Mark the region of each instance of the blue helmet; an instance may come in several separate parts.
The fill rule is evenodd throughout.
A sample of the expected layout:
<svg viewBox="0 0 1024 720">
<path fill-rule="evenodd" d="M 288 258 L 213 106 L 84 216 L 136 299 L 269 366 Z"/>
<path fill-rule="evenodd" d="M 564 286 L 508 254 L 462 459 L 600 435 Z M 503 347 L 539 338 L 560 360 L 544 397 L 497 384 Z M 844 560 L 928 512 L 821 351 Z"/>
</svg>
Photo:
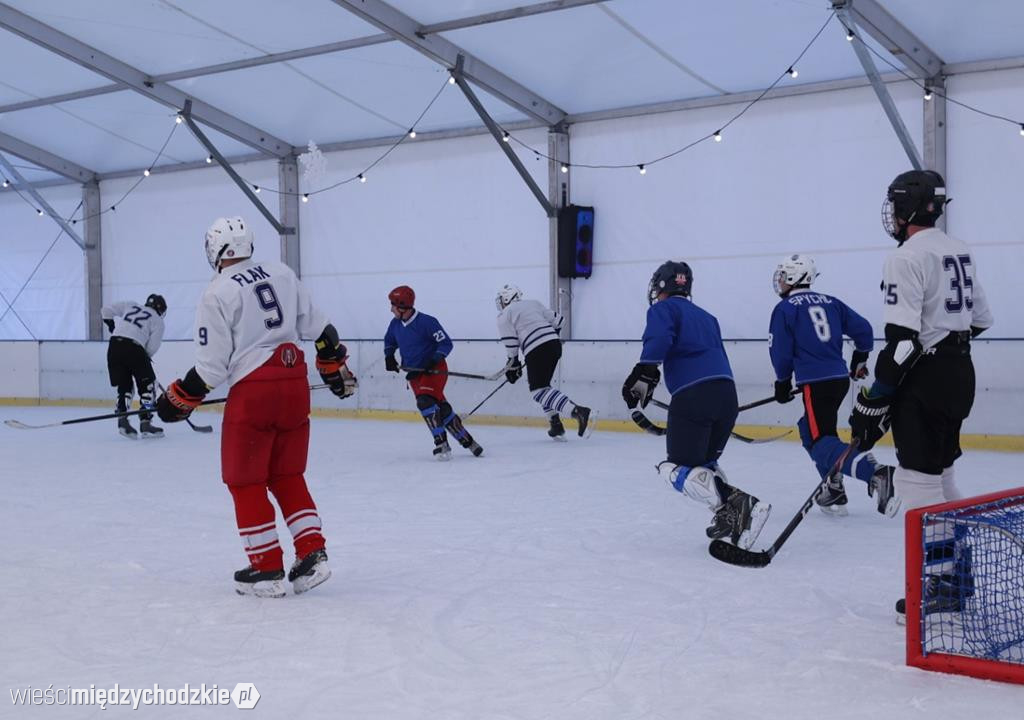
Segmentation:
<svg viewBox="0 0 1024 720">
<path fill-rule="evenodd" d="M 658 301 L 660 294 L 664 293 L 668 295 L 679 295 L 687 297 L 691 296 L 692 282 L 693 278 L 691 269 L 687 263 L 680 261 L 667 261 L 656 269 L 650 281 L 648 291 L 648 299 L 650 306 Z"/>
</svg>

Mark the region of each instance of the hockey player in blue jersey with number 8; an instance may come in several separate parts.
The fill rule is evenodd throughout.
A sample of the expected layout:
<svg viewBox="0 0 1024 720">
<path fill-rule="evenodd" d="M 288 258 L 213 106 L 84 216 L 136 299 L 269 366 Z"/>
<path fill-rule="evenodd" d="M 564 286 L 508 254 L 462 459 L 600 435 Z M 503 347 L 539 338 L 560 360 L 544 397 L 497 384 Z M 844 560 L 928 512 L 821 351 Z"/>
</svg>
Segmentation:
<svg viewBox="0 0 1024 720">
<path fill-rule="evenodd" d="M 774 308 L 770 319 L 769 352 L 776 374 L 775 399 L 782 404 L 793 399 L 793 375 L 803 400 L 804 414 L 797 423 L 802 443 L 824 479 L 848 445 L 837 436 L 837 417 L 839 408 L 849 390 L 850 378 L 861 379 L 867 376 L 866 362 L 873 345 L 873 333 L 869 322 L 835 297 L 809 290 L 818 274 L 813 259 L 804 254 L 792 254 L 779 263 L 773 275 L 773 289 L 782 298 Z M 869 452 L 847 456 L 842 467 L 843 474 L 855 477 L 867 483 L 868 494 L 876 497 L 878 511 L 891 517 L 897 512 L 899 503 L 893 497 L 892 467 L 879 464 Z M 816 500 L 823 512 L 834 515 L 846 515 L 847 497 L 841 475 L 831 479 Z M 848 369 L 843 357 L 843 335 L 853 338 L 855 348 Z"/>
<path fill-rule="evenodd" d="M 666 385 L 671 395 L 666 433 L 667 460 L 659 465 L 659 471 L 667 470 L 667 480 L 674 489 L 709 507 L 713 514 L 711 525 L 706 529 L 707 537 L 715 539 L 729 537 L 734 544 L 744 549 L 750 548 L 766 522 L 772 506 L 730 485 L 718 462 L 734 426 L 738 413 L 738 401 L 731 369 L 716 318 L 691 301 L 692 271 L 686 262 L 668 261 L 657 268 L 648 287 L 649 304 L 641 357 L 621 388 L 628 408 L 647 406 L 661 377 L 658 365 L 664 364 Z"/>
</svg>

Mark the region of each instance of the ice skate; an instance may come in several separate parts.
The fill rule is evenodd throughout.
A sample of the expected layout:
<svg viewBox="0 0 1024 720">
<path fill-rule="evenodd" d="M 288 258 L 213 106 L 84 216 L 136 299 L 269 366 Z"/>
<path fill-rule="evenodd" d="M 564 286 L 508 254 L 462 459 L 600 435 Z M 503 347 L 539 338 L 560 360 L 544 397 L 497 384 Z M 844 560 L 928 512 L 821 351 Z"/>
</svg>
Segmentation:
<svg viewBox="0 0 1024 720">
<path fill-rule="evenodd" d="M 138 433 L 125 416 L 117 419 L 118 430 L 121 435 L 131 439 L 138 439 Z"/>
<path fill-rule="evenodd" d="M 731 511 L 732 526 L 730 536 L 732 543 L 743 549 L 749 549 L 755 542 L 767 520 L 771 510 L 771 505 L 760 501 L 755 497 L 740 490 L 735 490 L 726 501 L 726 505 L 730 507 Z"/>
<path fill-rule="evenodd" d="M 441 461 L 449 461 L 451 458 L 452 450 L 447 440 L 444 440 L 434 446 L 433 453 L 435 458 Z"/>
<path fill-rule="evenodd" d="M 301 594 L 310 590 L 321 584 L 331 577 L 331 571 L 327 563 L 327 555 L 325 549 L 321 549 L 308 554 L 302 560 L 297 559 L 288 573 L 288 579 L 292 583 L 295 594 Z"/>
<path fill-rule="evenodd" d="M 841 473 L 829 478 L 815 500 L 822 512 L 835 517 L 844 517 L 848 515 L 847 507 L 848 500 Z"/>
<path fill-rule="evenodd" d="M 250 566 L 234 573 L 236 592 L 240 595 L 248 595 L 265 598 L 280 598 L 285 596 L 284 579 L 285 575 L 283 570 L 269 571 L 259 571 Z"/>
<path fill-rule="evenodd" d="M 151 420 L 147 419 L 140 420 L 140 426 L 139 430 L 141 438 L 160 438 L 164 436 L 164 429 L 153 424 Z"/>
<path fill-rule="evenodd" d="M 565 429 L 558 415 L 557 414 L 549 417 L 549 422 L 550 426 L 547 434 L 555 441 L 566 442 Z"/>
<path fill-rule="evenodd" d="M 875 470 L 868 484 L 868 493 L 870 497 L 876 497 L 877 507 L 878 512 L 888 517 L 894 517 L 899 511 L 901 504 L 901 500 L 895 496 L 893 477 L 894 467 L 886 465 L 878 465 Z"/>
<path fill-rule="evenodd" d="M 589 437 L 593 430 L 598 414 L 589 408 L 583 406 L 577 405 L 572 412 L 572 417 L 578 422 L 578 436 L 584 438 Z"/>
</svg>

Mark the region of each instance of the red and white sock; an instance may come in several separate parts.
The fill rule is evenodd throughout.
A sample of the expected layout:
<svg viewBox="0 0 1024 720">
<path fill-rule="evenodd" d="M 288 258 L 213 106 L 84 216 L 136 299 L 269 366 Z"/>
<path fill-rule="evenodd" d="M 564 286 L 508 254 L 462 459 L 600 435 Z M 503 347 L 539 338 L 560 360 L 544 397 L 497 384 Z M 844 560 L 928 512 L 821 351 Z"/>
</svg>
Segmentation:
<svg viewBox="0 0 1024 720">
<path fill-rule="evenodd" d="M 305 557 L 309 554 L 325 547 L 321 520 L 302 475 L 295 475 L 275 479 L 270 483 L 270 488 L 276 499 L 293 538 L 296 557 L 300 559 Z"/>
<path fill-rule="evenodd" d="M 234 501 L 237 524 L 244 549 L 253 568 L 260 571 L 273 571 L 283 569 L 283 556 L 276 530 L 275 513 L 267 495 L 266 487 L 261 485 L 246 485 L 244 486 L 228 486 Z"/>
</svg>

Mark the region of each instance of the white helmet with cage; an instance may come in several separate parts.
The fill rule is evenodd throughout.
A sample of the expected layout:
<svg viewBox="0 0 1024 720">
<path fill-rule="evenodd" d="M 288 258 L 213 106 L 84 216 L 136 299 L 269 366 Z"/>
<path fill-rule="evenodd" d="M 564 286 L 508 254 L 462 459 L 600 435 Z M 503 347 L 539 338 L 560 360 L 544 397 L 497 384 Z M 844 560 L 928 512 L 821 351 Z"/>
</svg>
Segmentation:
<svg viewBox="0 0 1024 720">
<path fill-rule="evenodd" d="M 205 234 L 205 249 L 209 263 L 214 270 L 220 272 L 220 264 L 223 260 L 248 258 L 252 256 L 253 250 L 254 233 L 247 225 L 243 218 L 237 216 L 216 219 Z"/>
<path fill-rule="evenodd" d="M 501 311 L 513 302 L 520 300 L 522 297 L 522 291 L 515 285 L 505 284 L 499 291 L 495 300 L 497 311 Z"/>
<path fill-rule="evenodd" d="M 779 296 L 785 296 L 793 289 L 797 287 L 809 287 L 818 275 L 814 261 L 810 256 L 797 253 L 788 256 L 778 264 L 773 274 L 773 289 Z"/>
</svg>

